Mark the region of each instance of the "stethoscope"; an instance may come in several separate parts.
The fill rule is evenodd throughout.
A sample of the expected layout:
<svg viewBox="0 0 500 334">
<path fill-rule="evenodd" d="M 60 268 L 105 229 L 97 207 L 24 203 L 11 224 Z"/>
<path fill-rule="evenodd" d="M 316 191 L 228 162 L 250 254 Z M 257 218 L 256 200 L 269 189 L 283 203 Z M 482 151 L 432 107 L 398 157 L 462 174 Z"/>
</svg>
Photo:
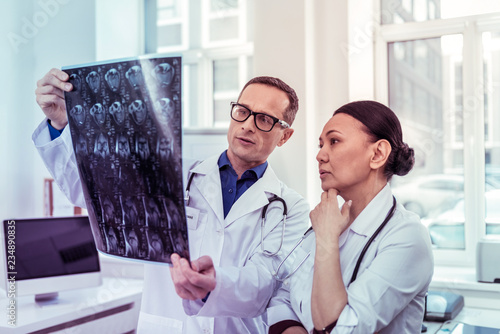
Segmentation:
<svg viewBox="0 0 500 334">
<path fill-rule="evenodd" d="M 273 197 L 268 199 L 269 202 L 263 207 L 262 211 L 261 234 L 261 249 L 264 256 L 271 257 L 277 255 L 281 249 L 284 241 L 286 225 L 287 209 L 287 205 L 283 198 L 276 195 Z M 266 215 L 270 204 L 276 201 L 281 202 L 283 206 L 283 219 L 281 235 L 281 240 L 279 246 L 276 251 L 273 252 L 265 249 L 264 244 L 264 229 L 266 221 Z M 188 182 L 186 187 L 185 204 L 187 206 L 189 206 L 190 198 L 189 191 L 190 193 L 190 187 L 193 179 L 196 173 L 192 172 L 189 177 Z"/>
<path fill-rule="evenodd" d="M 363 258 L 369 247 L 372 243 L 376 236 L 378 235 L 394 214 L 396 207 L 397 202 L 393 195 L 393 204 L 391 208 L 388 212 L 386 217 L 384 220 L 367 242 L 361 252 L 359 256 L 349 284 L 351 284 L 356 278 Z M 294 274 L 304 263 L 311 254 L 310 251 L 293 270 L 284 277 L 280 277 L 279 274 L 280 269 L 288 258 L 289 258 L 294 251 L 304 240 L 313 229 L 310 227 L 299 240 L 281 262 L 278 266 L 276 270 L 273 274 L 273 276 L 277 281 L 282 282 L 286 280 Z"/>
</svg>

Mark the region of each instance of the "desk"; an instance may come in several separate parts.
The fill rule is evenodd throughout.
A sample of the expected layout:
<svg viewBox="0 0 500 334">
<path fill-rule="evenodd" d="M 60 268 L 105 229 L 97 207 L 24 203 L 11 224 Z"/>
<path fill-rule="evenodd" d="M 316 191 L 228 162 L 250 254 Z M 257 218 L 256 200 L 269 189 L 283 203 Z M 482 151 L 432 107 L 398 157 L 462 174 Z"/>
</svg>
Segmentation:
<svg viewBox="0 0 500 334">
<path fill-rule="evenodd" d="M 103 284 L 99 287 L 73 290 L 60 292 L 57 301 L 40 305 L 35 303 L 34 296 L 16 297 L 17 308 L 16 313 L 16 326 L 12 327 L 7 322 L 7 316 L 0 317 L 0 333 L 19 334 L 34 333 L 38 334 L 51 333 L 70 333 L 74 334 L 85 333 L 99 334 L 124 333 L 135 333 L 139 313 L 142 289 L 142 280 L 135 280 L 119 278 L 103 278 Z M 3 314 L 7 315 L 8 299 L 3 296 L 0 300 L 0 308 Z"/>
<path fill-rule="evenodd" d="M 498 328 L 500 334 L 500 310 L 484 309 L 469 307 L 464 307 L 462 310 L 452 321 L 460 322 L 472 325 L 487 327 Z M 423 322 L 428 327 L 427 334 L 437 334 L 443 323 L 433 322 Z"/>
</svg>

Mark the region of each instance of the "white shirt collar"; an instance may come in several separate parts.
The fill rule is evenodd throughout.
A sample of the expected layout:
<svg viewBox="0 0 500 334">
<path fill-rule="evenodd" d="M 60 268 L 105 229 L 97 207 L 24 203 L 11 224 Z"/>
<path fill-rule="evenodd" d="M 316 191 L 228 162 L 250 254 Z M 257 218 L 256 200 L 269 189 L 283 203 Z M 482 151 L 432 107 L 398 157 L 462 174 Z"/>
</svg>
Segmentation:
<svg viewBox="0 0 500 334">
<path fill-rule="evenodd" d="M 374 197 L 343 234 L 347 236 L 349 230 L 351 230 L 358 235 L 371 236 L 386 217 L 388 212 L 392 206 L 392 192 L 389 184 L 387 183 L 383 189 Z M 345 237 L 340 238 L 341 244 Z"/>
</svg>

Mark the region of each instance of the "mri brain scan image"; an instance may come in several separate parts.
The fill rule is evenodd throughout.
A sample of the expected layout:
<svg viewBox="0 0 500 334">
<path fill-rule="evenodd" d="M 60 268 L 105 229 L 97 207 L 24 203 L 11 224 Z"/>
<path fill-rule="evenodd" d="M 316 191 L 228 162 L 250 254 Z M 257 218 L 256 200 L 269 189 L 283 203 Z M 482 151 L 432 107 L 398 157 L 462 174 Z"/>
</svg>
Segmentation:
<svg viewBox="0 0 500 334">
<path fill-rule="evenodd" d="M 93 118 L 97 125 L 102 126 L 105 124 L 106 120 L 105 110 L 102 104 L 101 103 L 97 103 L 93 105 L 90 110 L 90 114 L 94 117 Z"/>
<path fill-rule="evenodd" d="M 78 127 L 80 127 L 84 125 L 85 124 L 86 116 L 86 115 L 82 106 L 80 105 L 75 105 L 70 111 L 70 115 Z"/>
<path fill-rule="evenodd" d="M 130 157 L 130 146 L 127 137 L 123 134 L 119 134 L 118 136 L 117 134 L 116 145 L 116 154 L 121 158 L 126 159 Z"/>
<path fill-rule="evenodd" d="M 169 122 L 170 118 L 174 115 L 175 111 L 175 105 L 173 101 L 169 98 L 163 98 L 159 100 L 158 100 L 156 104 L 156 109 L 160 111 L 161 116 L 161 120 L 165 122 Z"/>
<path fill-rule="evenodd" d="M 95 71 L 93 71 L 89 73 L 86 78 L 86 81 L 89 87 L 94 94 L 96 94 L 99 92 L 100 86 L 100 79 L 99 74 Z"/>
<path fill-rule="evenodd" d="M 146 160 L 149 158 L 150 154 L 150 150 L 149 145 L 147 140 L 144 136 L 140 135 L 136 138 L 136 151 L 141 160 Z"/>
<path fill-rule="evenodd" d="M 109 112 L 112 116 L 112 117 L 116 124 L 120 126 L 124 124 L 126 115 L 125 110 L 123 104 L 117 101 L 114 101 L 109 108 Z"/>
<path fill-rule="evenodd" d="M 144 80 L 141 67 L 137 66 L 132 66 L 131 68 L 127 70 L 126 75 L 126 77 L 130 85 L 133 89 L 139 89 L 144 84 Z"/>
<path fill-rule="evenodd" d="M 137 125 L 142 125 L 145 121 L 147 116 L 147 112 L 145 103 L 140 100 L 136 100 L 130 104 L 128 108 L 130 114 Z"/>
<path fill-rule="evenodd" d="M 114 92 L 118 91 L 120 83 L 120 74 L 116 69 L 112 68 L 105 74 L 105 79 L 110 89 Z"/>
<path fill-rule="evenodd" d="M 85 137 L 82 135 L 80 135 L 77 140 L 76 147 L 76 149 L 75 150 L 77 155 L 82 155 L 84 156 L 88 154 L 87 142 L 86 141 Z"/>
<path fill-rule="evenodd" d="M 81 78 L 76 74 L 74 73 L 69 76 L 69 81 L 73 86 L 73 90 L 76 91 L 80 91 L 81 89 Z"/>
<path fill-rule="evenodd" d="M 108 254 L 148 261 L 170 263 L 170 254 L 175 251 L 189 259 L 188 237 L 184 202 L 182 164 L 182 117 L 181 113 L 182 57 L 152 57 L 100 62 L 63 68 L 75 88 L 64 95 L 75 159 L 82 182 L 82 189 L 98 250 Z"/>
<path fill-rule="evenodd" d="M 94 148 L 94 152 L 97 156 L 101 158 L 105 158 L 108 156 L 109 152 L 109 144 L 108 139 L 106 135 L 100 132 L 96 139 Z"/>
<path fill-rule="evenodd" d="M 162 63 L 157 65 L 156 65 L 153 71 L 153 75 L 157 80 L 160 84 L 162 86 L 166 86 L 170 85 L 174 77 L 175 71 L 173 67 L 168 63 Z"/>
</svg>

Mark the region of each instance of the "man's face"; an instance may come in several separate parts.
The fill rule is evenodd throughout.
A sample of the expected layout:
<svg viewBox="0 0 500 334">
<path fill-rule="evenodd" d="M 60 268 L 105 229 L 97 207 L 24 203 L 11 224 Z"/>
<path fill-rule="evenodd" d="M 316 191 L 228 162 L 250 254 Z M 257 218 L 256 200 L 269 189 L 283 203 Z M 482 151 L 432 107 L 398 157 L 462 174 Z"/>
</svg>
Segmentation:
<svg viewBox="0 0 500 334">
<path fill-rule="evenodd" d="M 243 122 L 238 122 L 231 119 L 227 137 L 229 146 L 228 151 L 228 156 L 234 167 L 246 169 L 252 168 L 265 162 L 276 146 L 281 146 L 289 139 L 293 132 L 293 129 L 284 129 L 277 123 L 270 132 L 264 132 L 256 128 L 253 115 Z M 253 111 L 267 114 L 283 120 L 284 113 L 289 104 L 288 97 L 286 93 L 274 87 L 261 84 L 250 84 L 243 92 L 238 102 Z"/>
</svg>

